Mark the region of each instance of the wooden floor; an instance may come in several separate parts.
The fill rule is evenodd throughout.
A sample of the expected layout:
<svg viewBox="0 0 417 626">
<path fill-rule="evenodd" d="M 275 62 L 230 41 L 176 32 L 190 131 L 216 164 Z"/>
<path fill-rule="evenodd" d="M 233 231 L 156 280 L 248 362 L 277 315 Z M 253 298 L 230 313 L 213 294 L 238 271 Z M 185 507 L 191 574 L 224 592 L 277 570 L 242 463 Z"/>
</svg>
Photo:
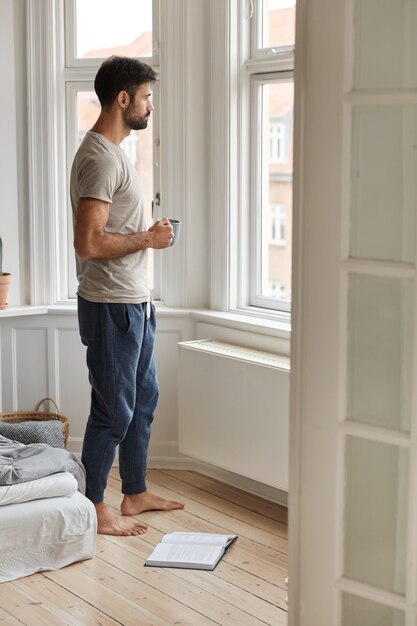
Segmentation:
<svg viewBox="0 0 417 626">
<path fill-rule="evenodd" d="M 0 585 L 0 623 L 9 626 L 24 624 L 28 626 L 77 625 L 185 626 L 259 626 L 263 625 L 278 626 L 287 624 L 285 578 L 287 574 L 287 514 L 286 509 L 196 473 L 187 471 L 153 470 L 148 472 L 148 488 L 162 497 L 181 500 L 186 504 L 183 511 L 145 513 L 137 518 L 149 525 L 148 531 L 141 537 L 119 537 L 98 536 L 96 554 L 93 559 L 71 565 L 58 571 L 41 573 Z M 238 538 L 230 547 L 214 572 L 174 569 L 144 568 L 144 561 L 164 533 L 182 530 L 238 534 Z M 106 503 L 118 509 L 121 499 L 117 470 L 113 470 L 106 493 Z"/>
</svg>

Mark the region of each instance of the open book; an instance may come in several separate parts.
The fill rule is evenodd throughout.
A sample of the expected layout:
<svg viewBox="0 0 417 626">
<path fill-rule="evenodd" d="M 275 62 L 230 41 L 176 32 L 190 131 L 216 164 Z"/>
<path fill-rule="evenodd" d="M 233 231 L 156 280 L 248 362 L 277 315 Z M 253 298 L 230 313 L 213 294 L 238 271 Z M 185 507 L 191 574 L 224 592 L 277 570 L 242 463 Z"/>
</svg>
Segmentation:
<svg viewBox="0 0 417 626">
<path fill-rule="evenodd" d="M 146 566 L 170 567 L 189 568 L 194 569 L 213 570 L 225 552 L 227 548 L 237 537 L 237 535 L 230 535 L 203 533 L 183 532 L 174 532 L 164 536 L 160 543 L 156 546 L 151 554 L 145 562 Z"/>
</svg>

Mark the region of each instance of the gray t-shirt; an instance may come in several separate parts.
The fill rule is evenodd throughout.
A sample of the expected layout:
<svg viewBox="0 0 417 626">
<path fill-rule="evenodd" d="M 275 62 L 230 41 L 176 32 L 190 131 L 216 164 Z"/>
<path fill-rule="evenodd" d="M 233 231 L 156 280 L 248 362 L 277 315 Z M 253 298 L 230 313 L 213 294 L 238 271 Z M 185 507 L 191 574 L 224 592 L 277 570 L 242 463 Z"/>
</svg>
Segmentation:
<svg viewBox="0 0 417 626">
<path fill-rule="evenodd" d="M 139 176 L 123 150 L 100 134 L 89 130 L 75 155 L 71 171 L 70 192 L 74 220 L 80 198 L 92 198 L 104 201 L 110 204 L 108 221 L 105 227 L 107 233 L 130 234 L 147 231 L 143 205 L 143 199 Z M 116 259 L 103 259 L 83 260 L 76 255 L 76 266 L 79 285 L 77 294 L 87 300 L 95 302 L 111 302 L 140 303 L 149 300 L 150 295 L 147 278 L 147 266 L 148 254 L 147 250 L 141 250 Z"/>
</svg>

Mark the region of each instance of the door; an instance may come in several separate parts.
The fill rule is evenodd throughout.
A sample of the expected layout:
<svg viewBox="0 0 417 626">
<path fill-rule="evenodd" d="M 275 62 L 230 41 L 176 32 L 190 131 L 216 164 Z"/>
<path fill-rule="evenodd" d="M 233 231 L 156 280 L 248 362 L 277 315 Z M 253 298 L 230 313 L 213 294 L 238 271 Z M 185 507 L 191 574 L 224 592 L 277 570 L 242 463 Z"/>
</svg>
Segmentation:
<svg viewBox="0 0 417 626">
<path fill-rule="evenodd" d="M 291 416 L 290 528 L 290 626 L 417 626 L 416 546 L 417 542 L 417 482 L 416 395 L 415 252 L 417 192 L 417 0 L 300 0 L 297 7 L 295 210 Z"/>
</svg>

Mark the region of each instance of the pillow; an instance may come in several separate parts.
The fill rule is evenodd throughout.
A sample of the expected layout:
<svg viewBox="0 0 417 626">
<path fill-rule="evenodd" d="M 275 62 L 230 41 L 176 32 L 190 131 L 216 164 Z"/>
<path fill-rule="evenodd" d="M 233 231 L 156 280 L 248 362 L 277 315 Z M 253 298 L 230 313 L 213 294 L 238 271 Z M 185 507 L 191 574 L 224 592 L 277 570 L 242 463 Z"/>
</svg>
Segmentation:
<svg viewBox="0 0 417 626">
<path fill-rule="evenodd" d="M 19 442 L 26 445 L 33 443 L 46 443 L 57 448 L 65 448 L 64 438 L 63 423 L 59 420 L 29 420 L 20 423 L 0 422 L 0 435 L 12 440 Z"/>
<path fill-rule="evenodd" d="M 58 473 L 35 479 L 32 481 L 16 484 L 4 486 L 0 486 L 0 507 L 11 504 L 22 503 L 38 499 L 69 496 L 77 491 L 78 485 L 76 478 L 70 472 L 58 472 Z"/>
</svg>

